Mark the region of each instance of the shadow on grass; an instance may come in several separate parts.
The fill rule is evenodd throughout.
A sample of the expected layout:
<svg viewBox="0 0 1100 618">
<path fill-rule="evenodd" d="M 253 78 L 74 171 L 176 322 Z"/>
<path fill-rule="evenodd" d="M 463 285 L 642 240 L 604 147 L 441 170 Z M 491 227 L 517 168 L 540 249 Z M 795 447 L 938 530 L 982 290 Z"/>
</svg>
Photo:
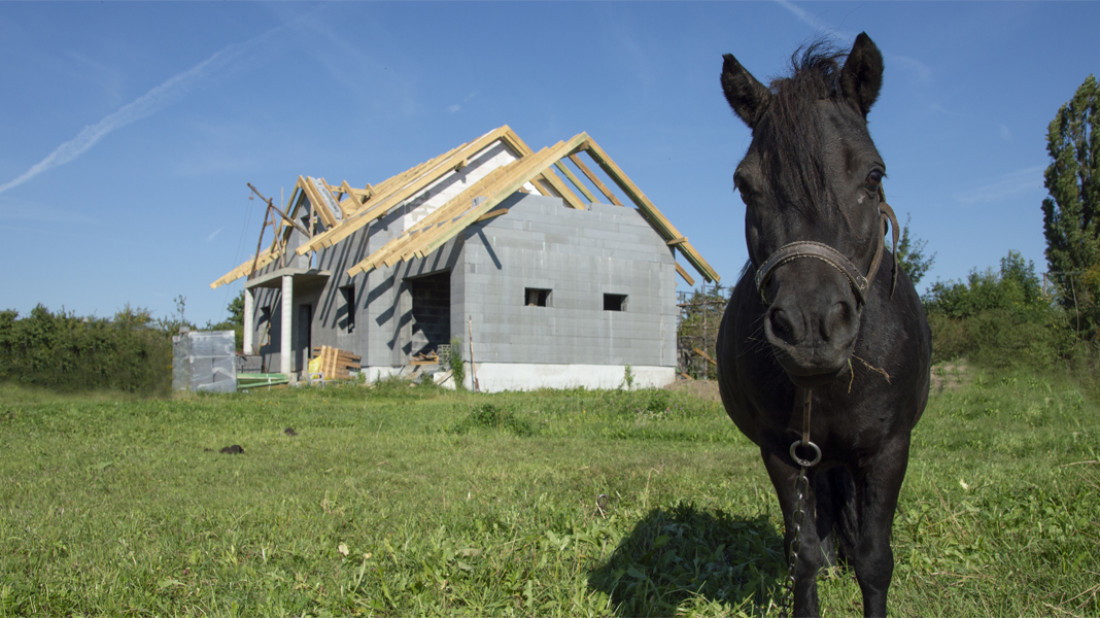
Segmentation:
<svg viewBox="0 0 1100 618">
<path fill-rule="evenodd" d="M 657 509 L 650 512 L 619 545 L 606 563 L 589 573 L 589 586 L 609 594 L 619 616 L 672 616 L 685 601 L 695 597 L 704 602 L 717 602 L 752 615 L 764 615 L 773 597 L 777 599 L 785 568 L 782 551 L 782 538 L 764 516 L 753 519 L 735 518 L 721 511 L 710 513 L 682 503 L 670 511 Z"/>
</svg>

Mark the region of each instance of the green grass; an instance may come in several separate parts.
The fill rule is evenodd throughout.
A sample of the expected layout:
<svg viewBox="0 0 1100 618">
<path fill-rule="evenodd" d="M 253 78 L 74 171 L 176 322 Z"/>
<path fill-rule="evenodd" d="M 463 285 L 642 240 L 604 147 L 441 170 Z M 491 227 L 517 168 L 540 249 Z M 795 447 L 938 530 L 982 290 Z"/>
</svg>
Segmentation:
<svg viewBox="0 0 1100 618">
<path fill-rule="evenodd" d="M 388 382 L 380 388 L 281 389 L 163 401 L 106 395 L 66 397 L 0 386 L 0 616 L 43 615 L 378 615 L 775 615 L 783 573 L 780 513 L 755 447 L 739 435 L 718 404 L 667 391 L 546 391 L 528 394 L 452 393 Z M 1017 374 L 990 376 L 975 373 L 966 385 L 936 393 L 914 436 L 913 456 L 895 525 L 895 575 L 890 604 L 895 615 L 1099 615 L 1100 569 L 1093 557 L 1100 544 L 1100 404 L 1072 383 Z M 850 571 L 834 570 L 821 576 L 823 611 L 832 617 L 857 614 L 861 599 Z M 243 455 L 220 454 L 220 447 L 240 443 Z"/>
</svg>

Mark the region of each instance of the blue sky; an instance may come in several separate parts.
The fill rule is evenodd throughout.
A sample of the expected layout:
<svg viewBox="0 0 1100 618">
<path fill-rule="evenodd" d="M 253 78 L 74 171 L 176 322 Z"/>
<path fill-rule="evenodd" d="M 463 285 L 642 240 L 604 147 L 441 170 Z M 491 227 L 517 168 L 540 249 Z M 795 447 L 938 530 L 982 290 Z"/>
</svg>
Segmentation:
<svg viewBox="0 0 1100 618">
<path fill-rule="evenodd" d="M 937 258 L 925 282 L 964 278 L 971 269 L 993 267 L 1012 249 L 1046 270 L 1041 216 L 1048 122 L 1090 73 L 1100 72 L 1100 2 L 770 2 L 582 3 L 0 3 L 0 227 L 9 264 L 0 271 L 0 306 L 26 315 L 38 302 L 50 309 L 108 318 L 128 304 L 169 318 L 180 295 L 186 299 L 185 318 L 199 324 L 222 319 L 241 282 L 212 291 L 208 285 L 255 251 L 264 205 L 249 198 L 248 181 L 278 201 L 302 173 L 361 186 L 384 179 L 505 123 L 536 150 L 585 130 L 604 148 L 732 286 L 744 261 L 743 206 L 732 189 L 731 172 L 749 144 L 750 133 L 728 109 L 718 83 L 722 53 L 732 53 L 761 80 L 782 75 L 795 48 L 825 34 L 845 46 L 862 30 L 883 50 L 886 66 L 883 93 L 870 115 L 871 133 L 888 166 L 887 196 L 900 218 Z"/>
</svg>

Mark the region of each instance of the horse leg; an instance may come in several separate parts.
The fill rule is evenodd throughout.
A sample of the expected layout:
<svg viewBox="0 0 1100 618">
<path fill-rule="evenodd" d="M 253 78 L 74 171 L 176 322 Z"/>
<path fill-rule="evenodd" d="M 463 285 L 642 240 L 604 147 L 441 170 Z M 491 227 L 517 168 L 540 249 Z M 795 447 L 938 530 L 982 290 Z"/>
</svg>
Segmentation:
<svg viewBox="0 0 1100 618">
<path fill-rule="evenodd" d="M 846 562 L 856 538 L 854 519 L 854 488 L 851 475 L 847 468 L 840 466 L 815 474 L 813 485 L 816 504 L 816 518 L 818 534 L 821 540 L 824 566 L 831 567 Z"/>
<path fill-rule="evenodd" d="M 799 547 L 798 558 L 795 566 L 792 596 L 793 617 L 819 616 L 819 602 L 816 577 L 824 559 L 815 513 L 816 509 L 816 497 L 812 480 L 803 499 L 804 516 L 798 533 Z M 791 465 L 783 455 L 762 449 L 762 457 L 778 497 L 784 520 L 784 541 L 785 555 L 790 559 L 792 547 L 795 540 L 795 513 L 797 506 L 797 489 L 796 485 L 799 469 Z"/>
<path fill-rule="evenodd" d="M 852 559 L 857 580 L 862 592 L 865 616 L 885 616 L 887 608 L 887 595 L 891 580 L 894 566 L 891 544 L 892 525 L 900 490 L 907 466 L 909 445 L 908 435 L 892 448 L 886 449 L 860 467 L 856 479 L 857 489 L 856 504 L 859 526 L 857 546 Z"/>
</svg>

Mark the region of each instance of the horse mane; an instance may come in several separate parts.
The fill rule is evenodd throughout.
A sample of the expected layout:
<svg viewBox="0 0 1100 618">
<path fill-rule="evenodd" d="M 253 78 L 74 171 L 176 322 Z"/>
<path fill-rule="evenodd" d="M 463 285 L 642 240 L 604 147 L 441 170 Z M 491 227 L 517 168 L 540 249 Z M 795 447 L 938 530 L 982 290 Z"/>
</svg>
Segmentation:
<svg viewBox="0 0 1100 618">
<path fill-rule="evenodd" d="M 827 195 L 822 153 L 821 132 L 816 126 L 818 118 L 813 106 L 820 100 L 839 98 L 839 78 L 845 53 L 837 50 L 827 41 L 819 40 L 796 51 L 791 58 L 792 72 L 790 76 L 773 80 L 770 87 L 773 95 L 768 111 L 771 121 L 757 128 L 765 130 L 760 143 L 769 145 L 763 152 L 769 174 L 794 173 L 796 193 L 786 196 L 785 202 L 802 211 L 832 211 L 832 197 Z M 784 186 L 783 182 L 772 186 Z"/>
</svg>

